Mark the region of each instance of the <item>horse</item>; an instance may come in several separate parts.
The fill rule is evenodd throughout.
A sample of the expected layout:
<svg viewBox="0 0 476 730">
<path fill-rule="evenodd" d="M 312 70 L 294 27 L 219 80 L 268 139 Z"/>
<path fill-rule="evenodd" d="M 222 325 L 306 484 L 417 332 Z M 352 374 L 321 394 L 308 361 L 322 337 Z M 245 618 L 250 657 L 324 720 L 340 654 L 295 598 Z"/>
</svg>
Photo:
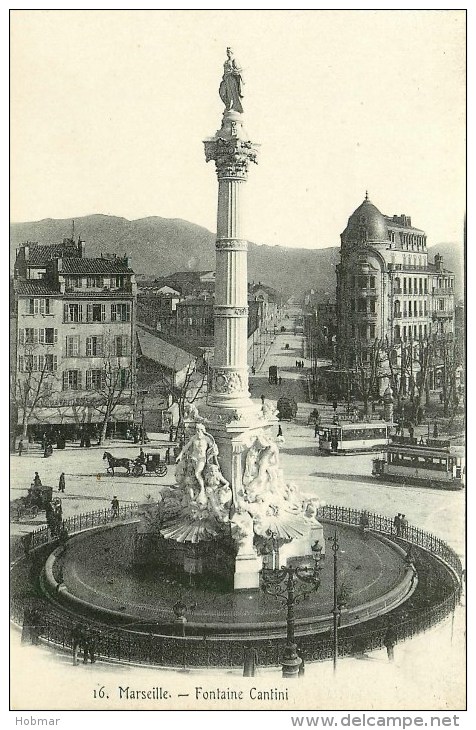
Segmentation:
<svg viewBox="0 0 476 730">
<path fill-rule="evenodd" d="M 108 463 L 107 472 L 112 474 L 114 477 L 114 467 L 121 467 L 127 469 L 127 475 L 130 475 L 131 467 L 131 460 L 127 458 L 118 458 L 114 457 L 111 453 L 105 452 L 103 456 L 103 460 L 107 459 Z"/>
</svg>

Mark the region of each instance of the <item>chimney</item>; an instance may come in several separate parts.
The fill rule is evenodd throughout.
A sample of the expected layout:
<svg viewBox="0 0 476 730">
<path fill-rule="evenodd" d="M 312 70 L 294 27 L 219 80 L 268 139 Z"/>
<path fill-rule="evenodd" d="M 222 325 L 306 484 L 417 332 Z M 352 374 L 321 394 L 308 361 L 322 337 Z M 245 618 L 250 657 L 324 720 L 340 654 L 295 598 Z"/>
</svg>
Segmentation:
<svg viewBox="0 0 476 730">
<path fill-rule="evenodd" d="M 436 270 L 436 271 L 441 272 L 443 268 L 443 256 L 439 254 L 436 254 L 434 258 L 434 262 Z"/>
<path fill-rule="evenodd" d="M 81 237 L 79 234 L 78 238 L 78 242 L 77 247 L 81 258 L 84 258 L 85 254 L 85 241 L 81 239 Z"/>
</svg>

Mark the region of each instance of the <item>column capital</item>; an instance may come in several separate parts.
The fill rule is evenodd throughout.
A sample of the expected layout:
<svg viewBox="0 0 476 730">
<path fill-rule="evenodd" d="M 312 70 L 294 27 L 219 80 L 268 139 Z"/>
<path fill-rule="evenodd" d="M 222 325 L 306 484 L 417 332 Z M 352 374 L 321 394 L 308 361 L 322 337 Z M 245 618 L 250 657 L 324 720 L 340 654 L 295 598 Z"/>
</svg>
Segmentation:
<svg viewBox="0 0 476 730">
<path fill-rule="evenodd" d="M 220 137 L 214 137 L 204 141 L 206 162 L 214 160 L 217 174 L 219 180 L 230 178 L 238 181 L 247 179 L 248 170 L 250 161 L 257 164 L 258 145 L 249 141 L 245 141 L 234 137 L 230 139 L 224 139 Z"/>
</svg>

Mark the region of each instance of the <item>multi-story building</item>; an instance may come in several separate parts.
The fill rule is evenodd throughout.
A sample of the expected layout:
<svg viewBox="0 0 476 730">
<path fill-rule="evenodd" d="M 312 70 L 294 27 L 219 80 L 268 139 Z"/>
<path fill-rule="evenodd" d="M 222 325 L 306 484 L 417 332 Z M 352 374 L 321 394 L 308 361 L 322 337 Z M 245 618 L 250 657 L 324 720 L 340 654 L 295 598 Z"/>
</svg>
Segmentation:
<svg viewBox="0 0 476 730">
<path fill-rule="evenodd" d="M 118 427 L 133 420 L 135 393 L 135 324 L 136 290 L 135 277 L 128 258 L 110 257 L 84 258 L 84 242 L 66 239 L 61 246 L 45 246 L 29 243 L 21 246 L 17 252 L 14 276 L 14 316 L 17 350 L 13 374 L 12 393 L 17 412 L 18 431 L 24 430 L 27 424 L 33 433 L 49 426 L 66 433 L 79 427 L 94 429 L 104 422 L 105 416 Z"/>
<path fill-rule="evenodd" d="M 385 216 L 369 201 L 367 194 L 365 199 L 349 218 L 347 226 L 341 236 L 341 259 L 337 267 L 337 361 L 340 366 L 352 366 L 357 356 L 364 364 L 378 341 L 397 348 L 408 341 L 418 342 L 432 335 L 442 336 L 452 334 L 454 326 L 454 274 L 444 269 L 442 256 L 436 255 L 433 263 L 428 261 L 426 232 L 413 226 L 408 215 Z"/>
</svg>

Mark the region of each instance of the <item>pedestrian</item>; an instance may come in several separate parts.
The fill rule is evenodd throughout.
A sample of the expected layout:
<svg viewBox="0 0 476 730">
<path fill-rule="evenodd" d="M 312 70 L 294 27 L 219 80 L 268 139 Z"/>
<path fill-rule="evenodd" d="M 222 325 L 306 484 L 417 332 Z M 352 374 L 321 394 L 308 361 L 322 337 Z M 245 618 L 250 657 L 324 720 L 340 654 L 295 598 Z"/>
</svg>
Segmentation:
<svg viewBox="0 0 476 730">
<path fill-rule="evenodd" d="M 23 449 L 24 447 L 22 438 L 21 437 L 18 443 L 18 456 L 21 457 L 22 455 Z"/>
<path fill-rule="evenodd" d="M 282 378 L 283 377 L 279 376 L 278 381 L 278 385 L 281 386 L 282 384 Z"/>
<path fill-rule="evenodd" d="M 40 642 L 40 634 L 42 627 L 42 614 L 40 609 L 37 605 L 32 611 L 30 627 L 31 644 L 38 645 Z"/>
<path fill-rule="evenodd" d="M 35 475 L 33 481 L 33 486 L 36 488 L 38 488 L 42 486 L 41 478 L 40 478 L 38 473 L 36 470 Z"/>
<path fill-rule="evenodd" d="M 386 648 L 389 661 L 394 662 L 394 647 L 397 642 L 397 638 L 396 633 L 394 629 L 389 622 L 384 638 L 383 643 Z"/>
<path fill-rule="evenodd" d="M 281 425 L 280 423 L 278 427 L 277 438 L 284 436 L 283 435 L 283 434 Z"/>
<path fill-rule="evenodd" d="M 414 437 L 414 427 L 412 423 L 410 423 L 408 427 L 409 433 L 410 438 L 413 439 Z"/>
<path fill-rule="evenodd" d="M 113 496 L 113 498 L 111 501 L 112 517 L 119 517 L 119 502 L 117 498 L 117 496 Z"/>
<path fill-rule="evenodd" d="M 436 422 L 435 422 L 433 430 L 433 438 L 438 438 L 439 434 L 438 430 L 438 426 Z"/>
<path fill-rule="evenodd" d="M 261 400 L 263 407 L 265 403 L 265 395 L 263 394 L 259 397 L 261 397 Z"/>
<path fill-rule="evenodd" d="M 73 661 L 73 665 L 78 665 L 78 653 L 81 648 L 84 652 L 85 640 L 85 636 L 83 628 L 81 624 L 77 623 L 73 629 L 72 636 Z"/>
<path fill-rule="evenodd" d="M 314 437 L 315 439 L 318 435 L 319 431 L 319 425 L 317 421 L 317 419 L 315 424 L 314 431 Z"/>
<path fill-rule="evenodd" d="M 332 405 L 334 412 L 338 411 L 337 410 L 338 404 L 336 399 L 334 399 Z"/>
<path fill-rule="evenodd" d="M 394 518 L 393 523 L 395 530 L 397 536 L 400 536 L 401 532 L 401 516 L 399 512 Z"/>
<path fill-rule="evenodd" d="M 58 491 L 64 493 L 65 491 L 65 475 L 63 471 L 60 475 L 59 480 Z"/>
<path fill-rule="evenodd" d="M 404 514 L 401 515 L 400 523 L 401 535 L 404 537 L 406 537 L 408 526 L 408 522 Z"/>
<path fill-rule="evenodd" d="M 170 465 L 171 461 L 171 457 L 170 448 L 169 446 L 166 450 L 165 455 L 165 464 Z"/>
<path fill-rule="evenodd" d="M 439 394 L 439 398 L 440 404 L 442 404 L 444 400 L 443 392 L 440 392 Z"/>
<path fill-rule="evenodd" d="M 86 665 L 88 657 L 91 663 L 95 663 L 96 659 L 95 657 L 96 653 L 97 641 L 97 633 L 92 630 L 87 630 L 84 636 L 84 646 L 83 650 L 84 652 L 83 661 Z"/>
<path fill-rule="evenodd" d="M 171 443 L 174 439 L 174 428 L 172 424 L 169 429 L 169 440 Z"/>
<path fill-rule="evenodd" d="M 255 677 L 256 668 L 258 661 L 258 655 L 257 650 L 253 647 L 248 647 L 244 649 L 244 660 L 243 677 Z"/>
<path fill-rule="evenodd" d="M 254 376 L 256 372 L 255 366 L 252 366 L 251 371 Z"/>
</svg>

